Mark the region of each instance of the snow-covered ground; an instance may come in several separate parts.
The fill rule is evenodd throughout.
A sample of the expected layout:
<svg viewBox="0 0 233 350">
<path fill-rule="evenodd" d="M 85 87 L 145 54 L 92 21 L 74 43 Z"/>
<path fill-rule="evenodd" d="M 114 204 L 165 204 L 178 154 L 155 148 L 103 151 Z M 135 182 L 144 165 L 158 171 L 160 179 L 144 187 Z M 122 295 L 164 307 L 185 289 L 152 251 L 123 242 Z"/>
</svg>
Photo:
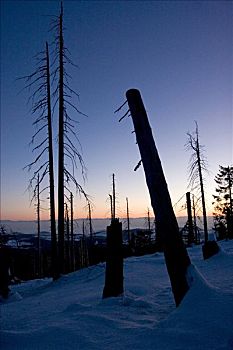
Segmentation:
<svg viewBox="0 0 233 350">
<path fill-rule="evenodd" d="M 1 304 L 1 321 L 0 344 L 2 350 L 18 349 L 23 350 L 48 349 L 109 350 L 180 349 L 186 350 L 193 349 L 216 349 L 220 350 L 233 349 L 233 241 L 221 243 L 222 251 L 217 255 L 206 261 L 202 260 L 201 246 L 188 249 L 194 266 L 189 269 L 189 277 L 191 288 L 179 307 L 175 308 L 163 255 L 159 253 L 142 257 L 134 257 L 126 259 L 124 265 L 125 287 L 125 294 L 121 297 L 102 300 L 102 293 L 104 282 L 105 264 L 100 264 L 68 275 L 55 282 L 48 279 L 31 281 L 12 287 L 12 294 L 8 301 Z"/>
</svg>

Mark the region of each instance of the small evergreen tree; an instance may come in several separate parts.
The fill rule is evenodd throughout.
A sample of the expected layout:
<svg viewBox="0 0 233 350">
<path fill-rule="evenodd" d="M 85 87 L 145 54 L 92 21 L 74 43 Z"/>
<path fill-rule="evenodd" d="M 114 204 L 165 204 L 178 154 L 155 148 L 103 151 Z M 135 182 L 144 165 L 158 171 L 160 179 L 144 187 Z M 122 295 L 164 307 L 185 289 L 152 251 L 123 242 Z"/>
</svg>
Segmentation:
<svg viewBox="0 0 233 350">
<path fill-rule="evenodd" d="M 215 178 L 215 181 L 217 185 L 216 192 L 217 194 L 213 195 L 214 201 L 213 203 L 214 207 L 214 213 L 213 211 L 214 218 L 214 222 L 216 230 L 218 233 L 219 239 L 227 238 L 233 238 L 233 200 L 232 196 L 233 186 L 233 166 L 229 166 L 225 167 L 220 165 L 219 167 L 219 171 Z"/>
</svg>

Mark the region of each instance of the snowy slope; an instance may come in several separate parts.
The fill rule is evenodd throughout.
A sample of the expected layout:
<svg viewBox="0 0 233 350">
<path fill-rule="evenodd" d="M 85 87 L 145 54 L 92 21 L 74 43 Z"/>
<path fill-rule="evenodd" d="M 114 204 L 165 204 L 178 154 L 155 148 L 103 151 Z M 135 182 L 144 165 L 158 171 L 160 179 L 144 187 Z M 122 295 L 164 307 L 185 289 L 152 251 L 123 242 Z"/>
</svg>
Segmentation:
<svg viewBox="0 0 233 350">
<path fill-rule="evenodd" d="M 216 256 L 206 261 L 202 261 L 201 247 L 190 248 L 189 253 L 195 266 L 189 269 L 190 290 L 179 308 L 175 308 L 168 277 L 162 253 L 126 259 L 124 265 L 125 287 L 125 295 L 121 297 L 102 300 L 102 291 L 104 283 L 104 264 L 88 268 L 66 276 L 55 282 L 48 279 L 27 282 L 12 288 L 14 293 L 7 302 L 1 305 L 1 325 L 0 342 L 1 348 L 6 350 L 13 349 L 31 350 L 38 349 L 77 349 L 84 350 L 107 349 L 112 350 L 129 349 L 183 349 L 187 350 L 192 349 L 233 349 L 233 254 L 233 242 L 224 242 L 222 246 L 223 250 Z"/>
</svg>

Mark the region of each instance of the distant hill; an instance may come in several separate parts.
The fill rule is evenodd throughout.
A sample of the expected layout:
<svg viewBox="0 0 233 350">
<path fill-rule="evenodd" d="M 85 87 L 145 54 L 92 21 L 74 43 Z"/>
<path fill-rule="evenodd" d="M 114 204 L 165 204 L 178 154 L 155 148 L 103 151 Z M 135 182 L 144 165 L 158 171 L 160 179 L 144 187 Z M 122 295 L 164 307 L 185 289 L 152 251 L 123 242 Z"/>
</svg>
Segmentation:
<svg viewBox="0 0 233 350">
<path fill-rule="evenodd" d="M 37 226 L 36 221 L 21 221 L 5 220 L 1 220 L 1 224 L 6 226 L 8 232 L 12 231 L 14 232 L 18 232 L 30 234 L 35 234 L 37 231 Z M 106 228 L 110 223 L 110 219 L 97 218 L 92 220 L 94 232 L 102 231 L 106 229 Z M 139 228 L 147 228 L 147 218 L 143 217 L 144 218 L 130 218 L 130 229 Z M 74 224 L 74 229 L 76 233 L 81 233 L 82 231 L 83 220 L 85 220 L 87 231 L 88 229 L 88 223 L 86 219 L 77 219 Z M 50 224 L 49 220 L 41 220 L 41 231 L 45 231 L 50 232 Z M 177 218 L 178 222 L 180 228 L 184 226 L 188 218 L 184 216 Z M 213 226 L 213 217 L 209 215 L 208 220 L 208 226 L 210 230 Z M 123 229 L 127 227 L 126 220 L 125 218 L 120 219 L 123 225 Z M 202 227 L 202 223 L 197 219 L 197 223 L 199 227 Z M 150 222 L 153 223 L 153 217 Z"/>
</svg>

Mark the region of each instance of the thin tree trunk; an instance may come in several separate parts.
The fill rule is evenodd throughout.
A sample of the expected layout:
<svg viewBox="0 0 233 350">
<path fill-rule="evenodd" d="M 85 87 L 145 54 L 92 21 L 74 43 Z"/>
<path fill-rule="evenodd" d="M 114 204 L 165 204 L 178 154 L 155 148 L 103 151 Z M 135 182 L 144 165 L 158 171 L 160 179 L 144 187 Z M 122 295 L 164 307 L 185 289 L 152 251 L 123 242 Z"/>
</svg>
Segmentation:
<svg viewBox="0 0 233 350">
<path fill-rule="evenodd" d="M 197 154 L 198 168 L 200 184 L 201 192 L 201 196 L 203 212 L 203 217 L 204 231 L 204 235 L 205 243 L 207 243 L 208 239 L 208 233 L 207 218 L 205 202 L 204 188 L 203 181 L 201 164 L 200 151 L 199 145 L 198 132 L 197 134 Z"/>
<path fill-rule="evenodd" d="M 38 277 L 41 277 L 41 253 L 40 236 L 40 178 L 38 173 L 37 190 L 37 240 L 38 258 L 37 256 L 38 262 Z"/>
<path fill-rule="evenodd" d="M 127 226 L 128 240 L 129 247 L 131 242 L 130 241 L 130 224 L 129 215 L 129 211 L 128 198 L 126 198 L 127 210 Z"/>
<path fill-rule="evenodd" d="M 197 227 L 196 218 L 196 212 L 194 200 L 194 194 L 193 197 L 193 210 L 194 226 L 195 238 L 195 242 L 196 244 L 200 243 L 199 240 Z"/>
<path fill-rule="evenodd" d="M 74 194 L 70 193 L 71 212 L 70 215 L 70 225 L 71 241 L 71 271 L 73 271 L 75 270 L 74 266 L 75 268 L 74 257 L 74 237 L 73 220 L 73 195 Z"/>
<path fill-rule="evenodd" d="M 227 226 L 228 234 L 228 238 L 232 238 L 233 234 L 233 215 L 232 200 L 231 183 L 230 171 L 230 167 L 228 165 L 227 171 L 228 170 L 228 179 L 229 197 L 229 215 Z"/>
<path fill-rule="evenodd" d="M 137 140 L 145 173 L 146 180 L 150 195 L 152 207 L 156 216 L 157 230 L 161 235 L 166 263 L 168 272 L 171 282 L 173 292 L 176 304 L 178 306 L 189 288 L 186 276 L 187 269 L 190 264 L 190 260 L 180 235 L 178 226 L 172 206 L 170 197 L 160 160 L 154 141 L 152 133 L 144 106 L 140 94 L 138 90 L 133 89 L 127 91 L 126 95 L 133 122 Z"/>
<path fill-rule="evenodd" d="M 191 245 L 193 242 L 193 223 L 192 216 L 191 201 L 190 192 L 187 192 L 186 195 L 187 210 L 188 220 L 188 245 Z"/>
<path fill-rule="evenodd" d="M 115 218 L 116 213 L 115 208 L 115 204 L 116 200 L 115 193 L 115 176 L 113 173 L 113 195 L 112 199 L 113 201 L 112 206 L 113 210 L 113 214 L 112 216 L 114 220 Z"/>
<path fill-rule="evenodd" d="M 70 271 L 70 255 L 71 257 L 70 250 L 70 230 L 69 217 L 68 206 L 66 203 L 65 208 L 66 206 L 65 214 L 66 212 L 65 218 L 66 216 L 66 240 L 67 238 L 66 245 L 66 263 L 68 274 Z"/>
<path fill-rule="evenodd" d="M 111 215 L 111 219 L 113 219 L 113 203 L 112 196 L 113 195 L 109 194 L 110 199 L 110 203 Z"/>
<path fill-rule="evenodd" d="M 58 163 L 58 236 L 59 268 L 59 272 L 62 273 L 64 272 L 64 71 L 63 52 L 64 48 L 63 37 L 63 10 L 61 4 L 61 11 L 59 25 L 60 30 L 59 33 L 59 140 Z"/>
<path fill-rule="evenodd" d="M 89 223 L 90 237 L 91 243 L 93 239 L 93 230 L 92 225 L 91 210 L 90 203 L 88 203 L 88 213 Z"/>
<path fill-rule="evenodd" d="M 48 149 L 49 157 L 49 176 L 50 198 L 50 214 L 51 236 L 51 253 L 52 275 L 53 279 L 58 279 L 57 253 L 57 245 L 56 230 L 55 207 L 54 181 L 54 171 L 53 150 L 52 131 L 51 108 L 51 103 L 50 80 L 50 70 L 49 55 L 48 44 L 46 41 L 46 51 L 47 73 L 47 104 L 48 112 L 48 139 L 49 145 Z"/>
</svg>

